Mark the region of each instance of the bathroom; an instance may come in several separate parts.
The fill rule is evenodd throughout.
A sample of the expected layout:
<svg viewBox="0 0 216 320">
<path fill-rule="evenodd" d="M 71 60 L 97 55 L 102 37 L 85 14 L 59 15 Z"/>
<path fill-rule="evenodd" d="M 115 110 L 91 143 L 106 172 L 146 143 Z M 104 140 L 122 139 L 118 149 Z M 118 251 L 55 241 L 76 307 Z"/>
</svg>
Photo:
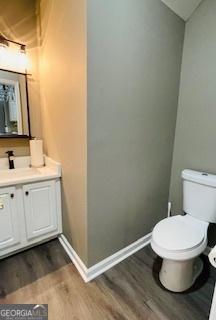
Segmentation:
<svg viewBox="0 0 216 320">
<path fill-rule="evenodd" d="M 0 315 L 2 319 L 5 310 L 35 307 L 44 313 L 42 319 L 90 319 L 216 320 L 216 301 L 213 297 L 216 275 L 214 265 L 216 238 L 215 184 L 216 167 L 214 142 L 216 134 L 215 118 L 216 34 L 216 0 L 207 0 L 0 0 L 0 226 Z M 166 247 L 166 253 L 162 253 L 160 245 Z"/>
</svg>

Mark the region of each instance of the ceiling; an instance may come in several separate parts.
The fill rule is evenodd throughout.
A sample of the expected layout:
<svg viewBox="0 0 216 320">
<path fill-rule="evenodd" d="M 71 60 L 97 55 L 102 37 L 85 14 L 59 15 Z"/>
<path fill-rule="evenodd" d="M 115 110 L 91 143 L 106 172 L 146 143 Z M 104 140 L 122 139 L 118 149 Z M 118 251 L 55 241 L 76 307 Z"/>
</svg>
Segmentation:
<svg viewBox="0 0 216 320">
<path fill-rule="evenodd" d="M 203 0 L 160 0 L 164 3 L 173 11 L 182 18 L 186 21 L 187 21 L 192 14 L 196 9 L 202 1 Z"/>
</svg>

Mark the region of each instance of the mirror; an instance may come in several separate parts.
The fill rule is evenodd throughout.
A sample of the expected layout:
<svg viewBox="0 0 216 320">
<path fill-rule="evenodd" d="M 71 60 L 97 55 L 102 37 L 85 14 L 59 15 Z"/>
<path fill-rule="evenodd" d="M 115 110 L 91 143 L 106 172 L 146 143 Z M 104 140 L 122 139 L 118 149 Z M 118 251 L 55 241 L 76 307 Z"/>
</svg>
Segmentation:
<svg viewBox="0 0 216 320">
<path fill-rule="evenodd" d="M 19 73 L 7 71 L 0 70 L 0 138 L 4 137 L 29 137 L 30 134 L 29 112 L 28 107 L 28 100 L 27 79 L 27 75 Z"/>
</svg>

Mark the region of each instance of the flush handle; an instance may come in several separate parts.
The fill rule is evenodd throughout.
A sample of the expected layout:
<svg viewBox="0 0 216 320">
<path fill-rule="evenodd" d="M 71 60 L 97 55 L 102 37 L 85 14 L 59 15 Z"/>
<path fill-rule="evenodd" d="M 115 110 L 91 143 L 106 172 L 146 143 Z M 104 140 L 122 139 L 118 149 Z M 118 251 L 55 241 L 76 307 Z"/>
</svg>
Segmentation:
<svg viewBox="0 0 216 320">
<path fill-rule="evenodd" d="M 0 210 L 4 209 L 4 204 L 2 203 L 0 203 Z"/>
</svg>

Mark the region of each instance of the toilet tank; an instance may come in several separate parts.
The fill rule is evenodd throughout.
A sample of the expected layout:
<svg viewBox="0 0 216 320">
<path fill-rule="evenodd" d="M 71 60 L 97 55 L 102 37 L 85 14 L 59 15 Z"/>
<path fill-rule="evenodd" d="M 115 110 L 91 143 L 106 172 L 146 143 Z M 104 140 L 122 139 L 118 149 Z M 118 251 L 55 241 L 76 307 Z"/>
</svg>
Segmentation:
<svg viewBox="0 0 216 320">
<path fill-rule="evenodd" d="M 216 175 L 199 172 L 191 170 L 182 170 L 183 188 L 183 209 L 185 213 L 189 214 L 198 219 L 204 221 L 212 223 L 216 223 Z"/>
</svg>

